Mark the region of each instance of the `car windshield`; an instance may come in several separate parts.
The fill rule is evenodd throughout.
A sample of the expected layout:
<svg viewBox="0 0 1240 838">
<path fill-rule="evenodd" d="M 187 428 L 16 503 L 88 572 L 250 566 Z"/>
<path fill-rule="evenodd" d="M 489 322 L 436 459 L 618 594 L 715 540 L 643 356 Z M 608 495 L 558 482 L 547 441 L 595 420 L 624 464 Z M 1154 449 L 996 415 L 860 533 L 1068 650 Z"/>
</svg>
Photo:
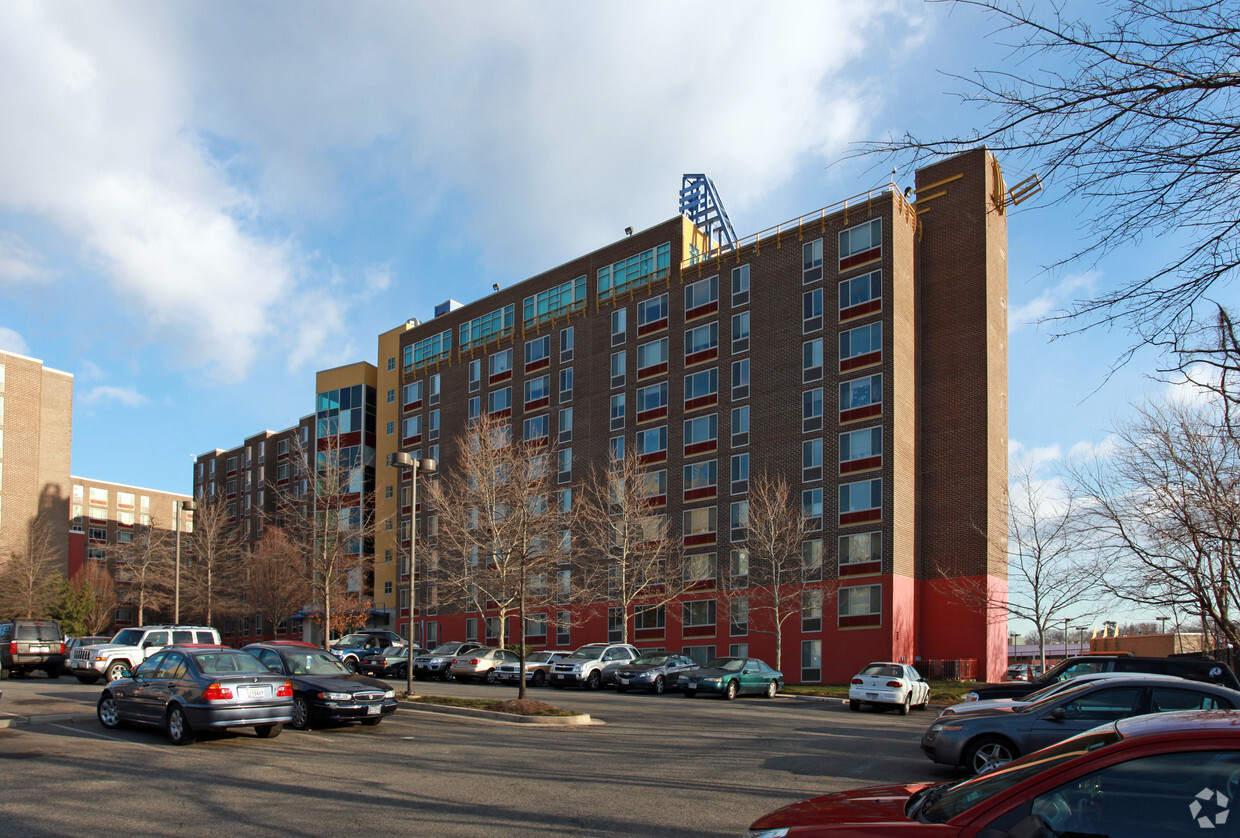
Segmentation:
<svg viewBox="0 0 1240 838">
<path fill-rule="evenodd" d="M 35 641 L 56 642 L 60 641 L 61 637 L 58 626 L 50 624 L 24 625 L 17 625 L 14 639 L 25 641 Z"/>
<path fill-rule="evenodd" d="M 607 647 L 603 645 L 587 645 L 576 650 L 569 656 L 568 660 L 590 660 L 598 658 L 604 651 Z"/>
<path fill-rule="evenodd" d="M 359 634 L 352 634 L 346 636 L 335 643 L 334 646 L 345 647 L 361 646 L 371 639 L 371 635 Z"/>
<path fill-rule="evenodd" d="M 944 823 L 982 802 L 1035 775 L 1059 765 L 1080 755 L 1119 741 L 1123 737 L 1111 726 L 1086 732 L 1017 760 L 1003 767 L 944 788 L 937 800 L 918 814 L 918 820 L 927 823 Z"/>
<path fill-rule="evenodd" d="M 1074 683 L 1071 681 L 1059 681 L 1036 691 L 1018 700 L 1024 703 L 1033 703 L 1057 694 L 1066 689 L 1072 689 L 1090 681 L 1084 681 L 1080 683 Z"/>
<path fill-rule="evenodd" d="M 661 654 L 652 654 L 648 655 L 642 655 L 631 662 L 636 665 L 664 665 L 668 660 L 668 656 Z"/>
<path fill-rule="evenodd" d="M 867 666 L 860 672 L 860 676 L 883 678 L 901 678 L 904 674 L 901 667 L 893 664 L 872 664 Z"/>
<path fill-rule="evenodd" d="M 119 632 L 113 637 L 111 642 L 115 644 L 134 646 L 139 644 L 145 632 L 140 629 L 124 629 Z"/>
<path fill-rule="evenodd" d="M 557 657 L 554 653 L 548 652 L 536 652 L 527 655 L 526 660 L 527 663 L 545 663 L 557 659 Z"/>
<path fill-rule="evenodd" d="M 430 654 L 441 655 L 455 654 L 457 650 L 462 644 L 458 643 L 449 643 L 437 646 Z"/>
<path fill-rule="evenodd" d="M 1097 681 L 1086 681 L 1086 682 L 1062 688 L 1052 694 L 1048 694 L 1041 699 L 1016 708 L 1016 712 L 1023 713 L 1032 713 L 1036 714 L 1048 710 L 1052 704 L 1057 704 L 1067 698 L 1097 685 Z"/>
<path fill-rule="evenodd" d="M 705 668 L 712 669 L 720 669 L 731 672 L 740 671 L 745 666 L 745 659 L 733 658 L 717 658 L 708 662 Z"/>
<path fill-rule="evenodd" d="M 408 647 L 393 647 L 386 647 L 379 652 L 379 655 L 383 657 L 404 657 L 408 651 Z"/>
<path fill-rule="evenodd" d="M 271 671 L 250 654 L 236 651 L 197 652 L 193 657 L 201 671 L 208 675 L 271 675 Z"/>
<path fill-rule="evenodd" d="M 284 652 L 284 658 L 292 675 L 329 675 L 344 674 L 349 671 L 334 657 L 322 651 L 314 651 L 302 652 Z"/>
</svg>

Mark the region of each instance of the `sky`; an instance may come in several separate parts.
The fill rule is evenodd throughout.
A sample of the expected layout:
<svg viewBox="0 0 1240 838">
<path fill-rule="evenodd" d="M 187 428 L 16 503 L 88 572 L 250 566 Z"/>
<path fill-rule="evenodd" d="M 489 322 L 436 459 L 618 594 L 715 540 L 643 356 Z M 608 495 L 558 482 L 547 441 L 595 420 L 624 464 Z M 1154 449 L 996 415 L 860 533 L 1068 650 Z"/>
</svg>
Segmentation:
<svg viewBox="0 0 1240 838">
<path fill-rule="evenodd" d="M 1007 53 L 987 21 L 965 10 L 921 2 L 828 0 L 588 3 L 570 2 L 158 2 L 10 0 L 0 13 L 0 346 L 75 375 L 72 474 L 171 492 L 190 493 L 192 458 L 263 430 L 287 428 L 313 408 L 314 371 L 375 357 L 375 337 L 451 297 L 466 302 L 545 270 L 676 215 L 681 174 L 705 171 L 715 182 L 738 235 L 745 236 L 888 182 L 912 184 L 912 170 L 848 156 L 857 142 L 899 133 L 962 134 L 982 124 L 985 114 L 959 99 L 952 75 L 995 64 Z M 1009 215 L 1009 427 L 1012 453 L 1049 462 L 1102 443 L 1127 403 L 1163 386 L 1148 377 L 1158 360 L 1146 352 L 1111 370 L 1134 338 L 1122 327 L 1056 339 L 1039 318 L 1164 258 L 1160 242 L 1140 242 L 1102 262 L 1048 273 L 1043 266 L 1081 246 L 1081 210 L 1047 183 L 1045 192 Z M 1036 170 L 1005 164 L 1009 185 Z"/>
</svg>

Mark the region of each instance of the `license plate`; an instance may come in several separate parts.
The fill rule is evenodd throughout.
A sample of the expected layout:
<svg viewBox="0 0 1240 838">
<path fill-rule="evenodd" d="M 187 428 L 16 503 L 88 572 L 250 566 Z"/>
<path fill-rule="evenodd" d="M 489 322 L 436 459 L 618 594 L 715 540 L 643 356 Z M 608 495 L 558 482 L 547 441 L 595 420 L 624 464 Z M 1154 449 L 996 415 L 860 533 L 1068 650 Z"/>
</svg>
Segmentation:
<svg viewBox="0 0 1240 838">
<path fill-rule="evenodd" d="M 44 653 L 44 654 L 49 652 L 49 647 L 45 645 L 43 646 L 33 646 L 30 648 L 30 652 L 35 654 Z"/>
<path fill-rule="evenodd" d="M 618 677 L 618 682 L 622 684 L 626 684 L 630 683 L 628 678 L 624 678 Z"/>
<path fill-rule="evenodd" d="M 246 698 L 262 698 L 266 697 L 267 691 L 264 687 L 240 687 L 238 691 L 239 697 Z"/>
<path fill-rule="evenodd" d="M 367 706 L 367 715 L 379 715 L 381 711 L 381 707 L 378 705 Z"/>
<path fill-rule="evenodd" d="M 870 699 L 876 699 L 878 698 L 878 694 L 876 693 L 866 693 L 866 697 Z"/>
</svg>

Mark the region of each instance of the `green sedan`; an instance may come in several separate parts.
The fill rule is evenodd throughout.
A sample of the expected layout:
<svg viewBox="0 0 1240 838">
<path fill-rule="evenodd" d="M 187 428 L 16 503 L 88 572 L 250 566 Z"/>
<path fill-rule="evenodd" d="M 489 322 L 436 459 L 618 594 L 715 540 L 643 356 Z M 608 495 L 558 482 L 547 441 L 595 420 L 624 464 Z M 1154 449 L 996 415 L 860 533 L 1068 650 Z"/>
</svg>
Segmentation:
<svg viewBox="0 0 1240 838">
<path fill-rule="evenodd" d="M 713 693 L 721 695 L 725 700 L 730 700 L 743 693 L 762 695 L 772 699 L 783 685 L 782 673 L 770 667 L 762 660 L 751 658 L 729 658 L 712 659 L 704 667 L 686 672 L 679 677 L 677 686 L 682 688 L 686 697 L 692 698 L 700 693 Z"/>
</svg>

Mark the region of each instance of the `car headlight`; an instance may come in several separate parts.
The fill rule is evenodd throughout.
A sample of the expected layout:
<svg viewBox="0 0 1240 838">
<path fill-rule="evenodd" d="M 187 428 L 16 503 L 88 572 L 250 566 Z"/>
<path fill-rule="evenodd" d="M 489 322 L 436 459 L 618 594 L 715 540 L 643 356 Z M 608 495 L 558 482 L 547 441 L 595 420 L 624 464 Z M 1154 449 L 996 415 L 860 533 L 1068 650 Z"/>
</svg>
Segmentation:
<svg viewBox="0 0 1240 838">
<path fill-rule="evenodd" d="M 389 699 L 394 698 L 395 694 L 395 690 L 388 690 L 384 692 L 384 698 Z"/>
<path fill-rule="evenodd" d="M 329 692 L 321 692 L 317 694 L 319 698 L 331 701 L 347 701 L 353 698 L 351 693 Z"/>
<path fill-rule="evenodd" d="M 702 678 L 703 683 L 714 684 L 720 683 L 721 679 L 717 677 Z"/>
<path fill-rule="evenodd" d="M 980 699 L 980 696 L 975 692 L 971 691 L 965 694 L 965 701 L 976 701 Z"/>
<path fill-rule="evenodd" d="M 788 832 L 788 828 L 777 828 L 775 829 L 749 831 L 747 834 L 748 838 L 786 838 Z"/>
</svg>

